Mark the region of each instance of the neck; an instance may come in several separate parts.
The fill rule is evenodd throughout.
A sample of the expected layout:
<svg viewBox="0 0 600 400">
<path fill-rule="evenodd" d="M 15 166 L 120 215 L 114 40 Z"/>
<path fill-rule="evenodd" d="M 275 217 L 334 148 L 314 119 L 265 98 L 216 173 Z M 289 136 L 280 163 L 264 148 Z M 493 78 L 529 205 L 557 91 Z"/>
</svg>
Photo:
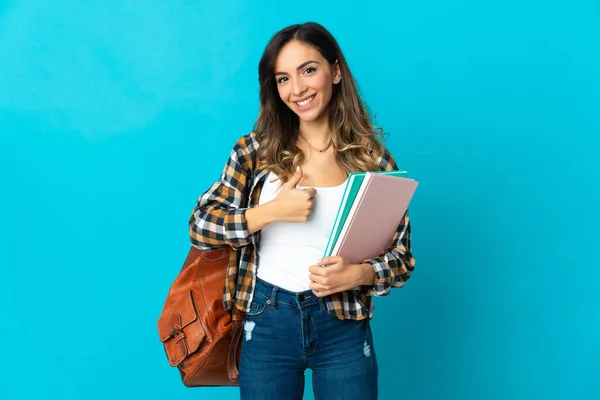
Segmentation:
<svg viewBox="0 0 600 400">
<path fill-rule="evenodd" d="M 322 118 L 315 121 L 308 122 L 300 120 L 299 130 L 301 135 L 312 144 L 315 145 L 325 144 L 325 143 L 329 142 L 332 133 L 329 124 L 328 118 Z"/>
</svg>

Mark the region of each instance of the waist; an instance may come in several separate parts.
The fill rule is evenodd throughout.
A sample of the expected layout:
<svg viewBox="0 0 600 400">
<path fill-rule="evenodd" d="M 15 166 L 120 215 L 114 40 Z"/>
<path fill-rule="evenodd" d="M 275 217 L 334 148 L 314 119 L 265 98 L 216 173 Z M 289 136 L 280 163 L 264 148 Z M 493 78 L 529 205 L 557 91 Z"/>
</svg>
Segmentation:
<svg viewBox="0 0 600 400">
<path fill-rule="evenodd" d="M 280 304 L 292 306 L 307 306 L 315 304 L 325 305 L 323 298 L 318 297 L 310 290 L 295 292 L 287 290 L 257 277 L 253 295 L 259 295 L 270 299 L 274 304 Z"/>
</svg>

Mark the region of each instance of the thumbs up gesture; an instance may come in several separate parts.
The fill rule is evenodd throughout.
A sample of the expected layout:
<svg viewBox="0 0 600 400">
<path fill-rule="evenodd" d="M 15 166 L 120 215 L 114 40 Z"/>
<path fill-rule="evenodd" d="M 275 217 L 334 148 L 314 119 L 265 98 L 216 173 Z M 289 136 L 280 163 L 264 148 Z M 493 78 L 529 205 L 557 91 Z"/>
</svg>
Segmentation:
<svg viewBox="0 0 600 400">
<path fill-rule="evenodd" d="M 297 189 L 296 187 L 302 178 L 303 174 L 301 168 L 298 167 L 295 174 L 284 184 L 276 197 L 272 202 L 272 208 L 275 215 L 275 219 L 279 221 L 294 222 L 302 222 L 307 221 L 311 213 L 316 192 L 315 188 Z"/>
</svg>

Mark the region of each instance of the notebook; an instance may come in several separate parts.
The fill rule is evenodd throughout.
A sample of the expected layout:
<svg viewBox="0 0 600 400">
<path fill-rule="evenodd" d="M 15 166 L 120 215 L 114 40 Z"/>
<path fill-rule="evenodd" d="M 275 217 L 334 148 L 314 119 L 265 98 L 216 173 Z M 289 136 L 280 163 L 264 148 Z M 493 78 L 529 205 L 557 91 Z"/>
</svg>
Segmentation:
<svg viewBox="0 0 600 400">
<path fill-rule="evenodd" d="M 354 172 L 349 174 L 349 176 L 343 193 L 342 198 L 332 229 L 325 251 L 324 256 L 330 256 L 342 230 L 347 217 L 350 212 L 366 175 L 366 172 Z M 371 174 L 379 174 L 392 176 L 403 177 L 407 175 L 407 171 L 391 170 L 393 171 L 379 171 L 369 173 Z"/>
<path fill-rule="evenodd" d="M 362 182 L 336 239 L 331 238 L 331 255 L 338 255 L 346 258 L 352 263 L 357 264 L 367 259 L 375 257 L 382 253 L 391 245 L 391 241 L 398 226 L 405 213 L 419 183 L 412 179 L 385 174 L 375 173 L 367 173 L 362 178 Z"/>
</svg>

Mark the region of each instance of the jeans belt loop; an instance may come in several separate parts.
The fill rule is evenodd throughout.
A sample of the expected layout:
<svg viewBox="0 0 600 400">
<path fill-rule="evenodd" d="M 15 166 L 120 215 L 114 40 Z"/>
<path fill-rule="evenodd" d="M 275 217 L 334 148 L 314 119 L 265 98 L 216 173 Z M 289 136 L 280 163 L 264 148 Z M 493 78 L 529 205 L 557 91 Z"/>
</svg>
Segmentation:
<svg viewBox="0 0 600 400">
<path fill-rule="evenodd" d="M 274 286 L 272 290 L 272 292 L 270 300 L 270 304 L 271 310 L 275 310 L 276 309 L 277 301 L 277 296 L 278 288 Z"/>
</svg>

